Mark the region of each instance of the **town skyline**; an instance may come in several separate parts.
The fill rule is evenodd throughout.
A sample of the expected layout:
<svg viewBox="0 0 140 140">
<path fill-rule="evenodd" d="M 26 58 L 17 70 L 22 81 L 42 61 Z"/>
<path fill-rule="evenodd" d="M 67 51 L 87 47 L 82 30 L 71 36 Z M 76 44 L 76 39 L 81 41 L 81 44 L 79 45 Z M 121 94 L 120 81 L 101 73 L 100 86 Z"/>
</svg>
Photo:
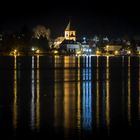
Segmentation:
<svg viewBox="0 0 140 140">
<path fill-rule="evenodd" d="M 40 25 L 42 25 L 47 27 L 48 29 L 49 27 L 52 32 L 52 37 L 62 36 L 63 34 L 63 32 L 61 32 L 65 29 L 65 25 L 68 23 L 69 19 L 71 19 L 73 27 L 77 29 L 77 36 L 81 37 L 80 38 L 84 36 L 89 37 L 93 36 L 94 35 L 108 36 L 112 38 L 122 37 L 127 35 L 131 37 L 138 36 L 140 36 L 139 29 L 137 29 L 134 25 L 132 29 L 131 25 L 127 25 L 126 27 L 126 24 L 116 23 L 119 25 L 116 25 L 115 21 L 111 21 L 112 23 L 112 24 L 110 23 L 108 24 L 109 21 L 105 21 L 104 23 L 102 23 L 101 20 L 99 24 L 99 20 L 101 19 L 95 18 L 95 21 L 91 20 L 87 23 L 85 21 L 81 20 L 76 20 L 72 17 L 73 18 L 68 18 L 62 19 L 61 17 L 59 21 L 58 19 L 57 25 L 55 21 L 48 21 L 47 18 L 45 19 L 42 18 L 42 20 L 36 20 L 36 18 L 33 19 L 35 20 L 27 20 L 23 22 L 22 20 L 16 21 L 12 22 L 14 23 L 9 23 L 1 25 L 0 32 L 17 32 L 21 30 L 24 26 L 27 26 L 31 31 L 35 26 Z M 129 26 L 131 27 L 127 27 Z"/>
</svg>

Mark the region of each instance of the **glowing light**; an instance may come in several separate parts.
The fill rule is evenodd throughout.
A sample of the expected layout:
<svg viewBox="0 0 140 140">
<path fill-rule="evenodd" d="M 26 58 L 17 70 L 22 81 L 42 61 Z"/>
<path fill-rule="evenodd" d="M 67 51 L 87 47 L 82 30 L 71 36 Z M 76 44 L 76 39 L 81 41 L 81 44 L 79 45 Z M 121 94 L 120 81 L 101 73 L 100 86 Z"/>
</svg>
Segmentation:
<svg viewBox="0 0 140 140">
<path fill-rule="evenodd" d="M 89 52 L 92 52 L 91 48 L 90 50 L 89 48 Z"/>
<path fill-rule="evenodd" d="M 55 49 L 54 54 L 58 54 L 58 51 L 56 50 Z"/>
<path fill-rule="evenodd" d="M 120 52 L 116 50 L 114 53 L 116 55 L 120 54 L 118 53 Z"/>
<path fill-rule="evenodd" d="M 98 49 L 96 52 L 96 55 L 100 55 L 101 53 Z"/>
<path fill-rule="evenodd" d="M 39 48 L 37 51 L 36 49 L 36 53 L 40 53 L 40 52 Z"/>
<path fill-rule="evenodd" d="M 129 50 L 128 49 L 127 54 L 131 54 L 131 51 Z"/>
<path fill-rule="evenodd" d="M 87 47 L 86 52 L 91 52 L 92 51 L 89 47 L 88 49 Z"/>
<path fill-rule="evenodd" d="M 106 67 L 109 68 L 109 56 L 106 56 Z M 109 72 L 108 71 L 108 73 L 109 73 Z"/>
<path fill-rule="evenodd" d="M 106 45 L 106 49 L 108 52 L 109 46 L 109 45 Z"/>
<path fill-rule="evenodd" d="M 14 49 L 16 50 L 14 50 L 9 54 L 12 55 L 17 56 L 18 54 L 18 50 Z"/>
<path fill-rule="evenodd" d="M 83 37 L 83 40 L 86 40 L 86 37 Z"/>
<path fill-rule="evenodd" d="M 77 55 L 81 54 L 81 51 L 77 51 L 76 53 Z"/>
<path fill-rule="evenodd" d="M 35 48 L 31 48 L 32 51 L 35 51 Z"/>
</svg>

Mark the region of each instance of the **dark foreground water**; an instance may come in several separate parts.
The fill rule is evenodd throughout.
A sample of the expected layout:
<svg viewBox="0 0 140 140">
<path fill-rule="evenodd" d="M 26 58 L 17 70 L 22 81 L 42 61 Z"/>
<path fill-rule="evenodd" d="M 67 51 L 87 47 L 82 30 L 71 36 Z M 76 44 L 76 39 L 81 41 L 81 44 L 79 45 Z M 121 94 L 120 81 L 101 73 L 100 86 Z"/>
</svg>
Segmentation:
<svg viewBox="0 0 140 140">
<path fill-rule="evenodd" d="M 0 130 L 1 138 L 20 139 L 25 139 L 29 138 L 36 139 L 50 139 L 54 138 L 59 139 L 95 139 L 101 137 L 105 137 L 120 138 L 129 136 L 136 137 L 136 136 L 140 137 L 140 57 L 67 57 L 54 56 L 56 57 L 36 56 L 38 57 L 0 57 Z"/>
</svg>

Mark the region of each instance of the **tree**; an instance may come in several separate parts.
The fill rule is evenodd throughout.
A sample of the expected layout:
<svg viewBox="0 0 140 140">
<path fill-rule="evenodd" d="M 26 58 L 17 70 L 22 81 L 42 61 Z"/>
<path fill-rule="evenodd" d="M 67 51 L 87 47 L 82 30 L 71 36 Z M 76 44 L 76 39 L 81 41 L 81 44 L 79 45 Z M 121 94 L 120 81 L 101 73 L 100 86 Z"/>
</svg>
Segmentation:
<svg viewBox="0 0 140 140">
<path fill-rule="evenodd" d="M 50 36 L 51 32 L 49 28 L 47 29 L 45 26 L 41 25 L 37 25 L 33 30 L 34 34 L 34 38 L 40 39 L 38 38 L 42 37 L 47 38 L 49 40 L 50 40 Z"/>
</svg>

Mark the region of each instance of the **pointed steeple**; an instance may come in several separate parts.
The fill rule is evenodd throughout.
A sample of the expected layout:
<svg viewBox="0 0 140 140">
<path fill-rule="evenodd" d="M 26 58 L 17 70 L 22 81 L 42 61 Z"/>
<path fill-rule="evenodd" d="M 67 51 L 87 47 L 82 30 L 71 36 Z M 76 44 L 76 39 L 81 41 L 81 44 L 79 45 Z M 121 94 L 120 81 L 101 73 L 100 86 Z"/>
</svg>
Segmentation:
<svg viewBox="0 0 140 140">
<path fill-rule="evenodd" d="M 65 39 L 68 40 L 72 40 L 76 41 L 76 31 L 71 29 L 71 23 L 69 19 L 69 22 L 65 30 L 64 35 Z"/>
<path fill-rule="evenodd" d="M 69 22 L 65 30 L 66 31 L 70 31 L 71 22 L 69 20 Z"/>
</svg>

